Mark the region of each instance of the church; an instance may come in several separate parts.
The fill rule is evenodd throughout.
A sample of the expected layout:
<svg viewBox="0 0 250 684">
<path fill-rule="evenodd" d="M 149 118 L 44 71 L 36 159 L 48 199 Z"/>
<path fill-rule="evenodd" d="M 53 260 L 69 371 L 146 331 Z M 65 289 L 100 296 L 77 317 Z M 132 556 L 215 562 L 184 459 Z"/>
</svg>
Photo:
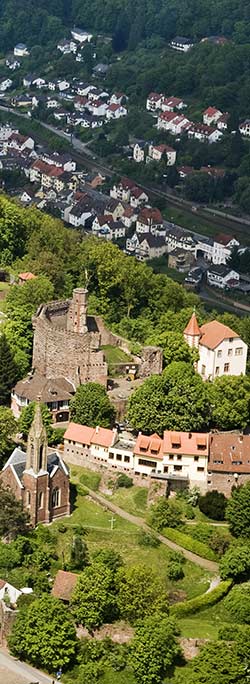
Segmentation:
<svg viewBox="0 0 250 684">
<path fill-rule="evenodd" d="M 9 487 L 17 499 L 23 502 L 24 507 L 30 515 L 30 522 L 33 527 L 40 523 L 49 523 L 60 516 L 70 515 L 70 490 L 69 471 L 61 457 L 56 451 L 48 451 L 47 437 L 46 430 L 43 424 L 40 401 L 36 405 L 34 418 L 29 433 L 26 454 L 20 447 L 16 447 L 0 473 L 0 480 L 4 487 Z"/>
</svg>

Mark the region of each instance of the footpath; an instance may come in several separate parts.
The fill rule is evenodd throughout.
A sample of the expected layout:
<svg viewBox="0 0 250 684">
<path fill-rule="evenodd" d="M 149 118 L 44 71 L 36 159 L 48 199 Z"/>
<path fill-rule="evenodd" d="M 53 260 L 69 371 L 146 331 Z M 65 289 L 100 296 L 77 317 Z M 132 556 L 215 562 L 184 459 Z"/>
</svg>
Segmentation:
<svg viewBox="0 0 250 684">
<path fill-rule="evenodd" d="M 152 533 L 152 529 L 146 524 L 144 519 L 129 513 L 115 504 L 114 504 L 98 493 L 86 487 L 85 487 L 88 491 L 89 496 L 95 501 L 100 504 L 105 508 L 110 510 L 112 512 L 144 530 Z M 168 546 L 171 550 L 181 552 L 186 559 L 203 568 L 206 570 L 219 574 L 219 567 L 218 563 L 203 558 L 185 549 L 179 545 L 169 540 L 160 533 L 154 532 L 160 542 Z"/>
</svg>

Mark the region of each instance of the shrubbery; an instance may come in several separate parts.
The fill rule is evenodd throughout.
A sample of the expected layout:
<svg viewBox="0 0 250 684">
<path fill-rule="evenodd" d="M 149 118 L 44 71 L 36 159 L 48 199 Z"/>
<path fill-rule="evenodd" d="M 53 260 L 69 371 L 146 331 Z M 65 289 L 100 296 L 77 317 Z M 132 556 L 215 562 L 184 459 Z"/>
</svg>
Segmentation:
<svg viewBox="0 0 250 684">
<path fill-rule="evenodd" d="M 220 575 L 222 579 L 232 579 L 238 581 L 247 580 L 250 576 L 250 547 L 246 544 L 238 547 L 233 547 L 228 549 L 228 550 L 222 558 L 220 562 Z"/>
<path fill-rule="evenodd" d="M 162 532 L 167 538 L 176 543 L 195 554 L 209 560 L 216 560 L 216 557 L 214 553 L 209 547 L 178 530 L 174 530 L 166 527 Z"/>
<path fill-rule="evenodd" d="M 199 498 L 198 504 L 201 511 L 203 513 L 210 518 L 217 520 L 225 520 L 225 512 L 226 508 L 227 500 L 224 494 L 216 490 L 212 490 Z"/>
<path fill-rule="evenodd" d="M 177 618 L 181 618 L 195 613 L 204 610 L 209 607 L 217 603 L 227 594 L 230 589 L 232 585 L 232 581 L 227 580 L 220 583 L 216 588 L 211 591 L 200 596 L 194 598 L 190 600 L 178 603 L 170 607 L 170 615 L 173 615 Z"/>
<path fill-rule="evenodd" d="M 247 582 L 233 587 L 224 601 L 224 605 L 229 612 L 231 617 L 235 622 L 244 623 L 250 624 L 250 583 Z"/>
<path fill-rule="evenodd" d="M 169 501 L 164 497 L 160 497 L 155 504 L 151 506 L 149 517 L 149 522 L 157 531 L 161 531 L 164 527 L 176 528 L 181 526 L 181 509 L 178 505 L 178 502 Z"/>
<path fill-rule="evenodd" d="M 128 476 L 124 473 L 123 473 L 117 477 L 116 483 L 116 487 L 119 488 L 131 488 L 133 485 L 133 479 Z"/>
</svg>

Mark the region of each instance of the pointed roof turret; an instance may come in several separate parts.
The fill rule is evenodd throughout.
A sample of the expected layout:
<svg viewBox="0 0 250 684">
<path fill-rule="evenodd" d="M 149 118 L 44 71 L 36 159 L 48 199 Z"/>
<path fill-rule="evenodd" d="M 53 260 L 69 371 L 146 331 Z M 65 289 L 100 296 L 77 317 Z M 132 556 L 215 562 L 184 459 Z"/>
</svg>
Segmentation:
<svg viewBox="0 0 250 684">
<path fill-rule="evenodd" d="M 26 459 L 26 470 L 32 469 L 36 474 L 41 470 L 45 471 L 47 466 L 47 436 L 46 429 L 43 423 L 41 408 L 41 397 L 38 395 L 35 407 L 34 417 L 28 435 Z"/>
<path fill-rule="evenodd" d="M 196 316 L 195 307 L 192 314 L 192 315 L 184 331 L 184 336 L 200 337 L 201 333 L 197 320 Z"/>
</svg>

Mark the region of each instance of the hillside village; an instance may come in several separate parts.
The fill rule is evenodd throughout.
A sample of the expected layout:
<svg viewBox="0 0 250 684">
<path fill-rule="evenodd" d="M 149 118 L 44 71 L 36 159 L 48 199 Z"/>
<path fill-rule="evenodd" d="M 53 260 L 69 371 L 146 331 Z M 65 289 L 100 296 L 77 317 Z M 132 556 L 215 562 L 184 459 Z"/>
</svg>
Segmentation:
<svg viewBox="0 0 250 684">
<path fill-rule="evenodd" d="M 213 49 L 222 55 L 234 47 L 246 24 L 231 5 L 229 14 L 237 29 L 232 39 L 226 0 L 222 1 L 223 26 L 214 18 L 213 29 L 193 5 L 166 7 L 160 0 L 156 19 L 164 29 L 155 28 L 155 6 L 146 2 L 133 8 L 104 5 L 98 21 L 98 4 L 48 8 L 39 0 L 31 30 L 6 35 L 6 14 L 0 9 L 4 47 L 0 67 L 0 678 L 3 684 L 84 684 L 246 684 L 250 676 L 250 571 L 249 538 L 250 514 L 250 268 L 248 184 L 250 120 L 225 104 L 229 93 L 218 93 L 221 74 L 218 64 L 218 89 L 209 86 L 209 67 L 204 82 L 208 95 L 201 101 L 187 68 L 189 56 L 209 55 Z M 170 73 L 161 78 L 161 59 L 179 62 L 183 69 L 172 89 Z M 35 19 L 50 39 L 38 41 Z M 107 12 L 113 27 L 106 25 Z"/>
</svg>

